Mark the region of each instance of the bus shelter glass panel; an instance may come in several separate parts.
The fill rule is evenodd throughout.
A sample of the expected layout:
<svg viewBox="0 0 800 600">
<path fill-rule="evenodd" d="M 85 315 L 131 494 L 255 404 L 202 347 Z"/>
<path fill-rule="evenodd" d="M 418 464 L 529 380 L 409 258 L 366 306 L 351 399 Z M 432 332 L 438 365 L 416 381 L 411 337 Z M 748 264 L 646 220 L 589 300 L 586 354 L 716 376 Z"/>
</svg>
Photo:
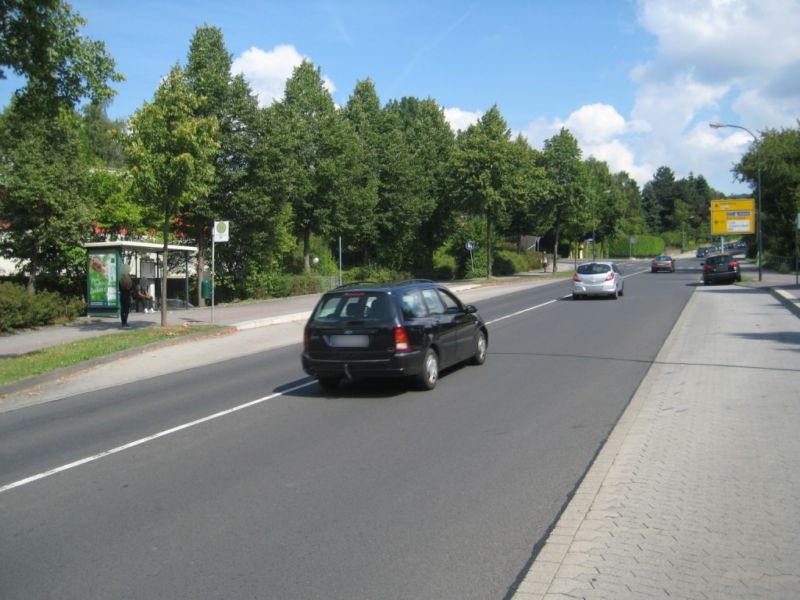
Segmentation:
<svg viewBox="0 0 800 600">
<path fill-rule="evenodd" d="M 113 250 L 90 250 L 88 254 L 87 279 L 87 299 L 88 315 L 95 316 L 119 315 L 119 291 L 118 284 L 120 272 L 120 250 Z"/>
</svg>

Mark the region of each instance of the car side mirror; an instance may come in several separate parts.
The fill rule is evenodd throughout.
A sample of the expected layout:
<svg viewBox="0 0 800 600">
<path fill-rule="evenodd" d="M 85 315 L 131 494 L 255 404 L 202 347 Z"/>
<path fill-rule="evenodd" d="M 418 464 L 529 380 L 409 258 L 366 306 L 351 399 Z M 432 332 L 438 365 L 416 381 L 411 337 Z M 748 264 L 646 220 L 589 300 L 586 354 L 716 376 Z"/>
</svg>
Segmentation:
<svg viewBox="0 0 800 600">
<path fill-rule="evenodd" d="M 478 309 L 473 305 L 469 304 L 464 306 L 465 313 L 469 314 L 476 313 Z"/>
</svg>

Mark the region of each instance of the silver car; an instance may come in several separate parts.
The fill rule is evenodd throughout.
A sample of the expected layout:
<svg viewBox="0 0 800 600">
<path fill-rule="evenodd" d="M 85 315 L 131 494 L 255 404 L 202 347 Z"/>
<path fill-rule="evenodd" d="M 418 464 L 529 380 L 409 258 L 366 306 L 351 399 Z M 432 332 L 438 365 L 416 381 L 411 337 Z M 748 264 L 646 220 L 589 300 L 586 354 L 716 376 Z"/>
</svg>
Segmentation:
<svg viewBox="0 0 800 600">
<path fill-rule="evenodd" d="M 572 295 L 575 300 L 588 296 L 610 296 L 616 299 L 624 294 L 624 282 L 621 271 L 615 262 L 598 261 L 579 265 L 576 272 L 572 277 L 573 285 Z"/>
</svg>

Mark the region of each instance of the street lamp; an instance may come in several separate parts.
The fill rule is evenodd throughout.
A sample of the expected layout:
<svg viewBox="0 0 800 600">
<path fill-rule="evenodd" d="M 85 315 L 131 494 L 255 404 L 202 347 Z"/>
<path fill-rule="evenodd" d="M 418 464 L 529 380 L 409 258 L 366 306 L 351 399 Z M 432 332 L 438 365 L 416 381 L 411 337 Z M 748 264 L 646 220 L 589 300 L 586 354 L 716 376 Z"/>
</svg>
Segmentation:
<svg viewBox="0 0 800 600">
<path fill-rule="evenodd" d="M 758 189 L 757 204 L 757 252 L 758 274 L 758 280 L 762 282 L 762 231 L 761 224 L 762 220 L 761 197 L 762 196 L 760 148 L 757 136 L 748 129 L 742 126 L 724 123 L 716 121 L 708 125 L 713 128 L 735 128 L 743 130 L 752 136 L 755 144 L 757 165 L 758 169 L 757 182 Z"/>
</svg>

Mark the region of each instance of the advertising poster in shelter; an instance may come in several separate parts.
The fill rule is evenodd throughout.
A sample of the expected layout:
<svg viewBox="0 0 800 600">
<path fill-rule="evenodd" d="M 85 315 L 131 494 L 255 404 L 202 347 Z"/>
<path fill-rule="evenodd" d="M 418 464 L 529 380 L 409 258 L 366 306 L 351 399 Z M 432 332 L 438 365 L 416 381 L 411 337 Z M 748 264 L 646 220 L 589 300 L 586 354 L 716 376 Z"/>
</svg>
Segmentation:
<svg viewBox="0 0 800 600">
<path fill-rule="evenodd" d="M 88 255 L 88 303 L 89 307 L 117 308 L 118 304 L 118 251 L 91 251 Z"/>
</svg>

